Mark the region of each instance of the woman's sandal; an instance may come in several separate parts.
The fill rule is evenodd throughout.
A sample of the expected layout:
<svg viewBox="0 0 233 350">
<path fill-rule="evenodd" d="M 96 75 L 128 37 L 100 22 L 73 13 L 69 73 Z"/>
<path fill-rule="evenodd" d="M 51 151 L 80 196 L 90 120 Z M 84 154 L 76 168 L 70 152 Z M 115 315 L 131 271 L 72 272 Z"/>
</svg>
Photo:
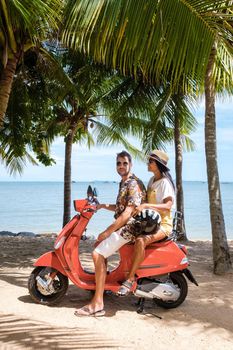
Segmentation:
<svg viewBox="0 0 233 350">
<path fill-rule="evenodd" d="M 123 282 L 118 292 L 117 293 L 118 296 L 125 296 L 130 295 L 128 294 L 132 291 L 131 290 L 135 283 L 135 281 L 133 281 L 127 280 Z"/>
</svg>

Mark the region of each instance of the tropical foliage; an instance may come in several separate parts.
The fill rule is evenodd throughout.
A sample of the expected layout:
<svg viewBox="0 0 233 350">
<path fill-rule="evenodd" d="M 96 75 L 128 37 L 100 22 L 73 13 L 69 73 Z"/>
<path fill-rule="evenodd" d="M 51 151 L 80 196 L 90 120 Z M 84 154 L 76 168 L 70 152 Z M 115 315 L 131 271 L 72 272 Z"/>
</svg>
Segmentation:
<svg viewBox="0 0 233 350">
<path fill-rule="evenodd" d="M 48 80 L 44 73 L 46 64 L 45 56 L 32 50 L 25 54 L 23 65 L 18 66 L 12 88 L 7 111 L 3 120 L 2 126 L 0 128 L 0 145 L 2 152 L 2 161 L 8 169 L 10 173 L 14 175 L 18 173 L 22 173 L 24 167 L 28 161 L 35 165 L 38 164 L 39 161 L 46 165 L 50 165 L 53 161 L 49 156 L 49 141 L 48 136 L 43 127 L 54 115 L 52 107 L 52 103 L 50 95 Z M 49 64 L 49 71 L 51 75 L 51 68 Z M 35 157 L 31 156 L 34 152 Z"/>
<path fill-rule="evenodd" d="M 17 0 L 5 1 L 7 0 L 1 0 L 0 5 L 0 124 L 4 116 L 7 108 L 15 71 L 16 72 L 17 65 L 23 62 L 25 52 L 35 47 L 39 50 L 43 50 L 42 41 L 51 36 L 54 29 L 58 29 L 63 2 L 59 0 L 27 0 L 23 1 Z"/>
<path fill-rule="evenodd" d="M 131 0 L 107 1 L 69 0 L 66 10 L 66 29 L 64 33 L 64 40 L 71 46 L 77 49 L 81 47 L 83 51 L 93 56 L 96 60 L 114 68 L 119 68 L 124 74 L 133 74 L 136 78 L 140 72 L 148 80 L 157 84 L 162 80 L 169 78 L 170 82 L 175 85 L 182 80 L 184 85 L 193 86 L 187 83 L 194 81 L 203 80 L 212 46 L 216 38 L 222 43 L 219 48 L 219 63 L 230 71 L 224 73 L 224 86 L 231 85 L 229 73 L 232 69 L 230 55 L 232 48 L 229 43 L 232 29 L 231 23 L 232 15 L 229 11 L 229 2 L 220 0 L 191 0 L 183 1 L 157 0 L 137 1 Z M 216 71 L 216 77 L 220 74 L 221 70 Z M 192 80 L 186 80 L 187 75 Z"/>
</svg>

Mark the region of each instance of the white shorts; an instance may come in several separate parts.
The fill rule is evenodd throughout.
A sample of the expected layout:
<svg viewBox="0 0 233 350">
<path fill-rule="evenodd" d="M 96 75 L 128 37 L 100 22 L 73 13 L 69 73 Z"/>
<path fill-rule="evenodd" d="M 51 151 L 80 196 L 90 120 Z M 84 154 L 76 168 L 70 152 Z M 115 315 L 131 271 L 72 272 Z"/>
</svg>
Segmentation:
<svg viewBox="0 0 233 350">
<path fill-rule="evenodd" d="M 107 238 L 102 241 L 94 250 L 96 252 L 101 255 L 105 258 L 107 258 L 112 255 L 116 252 L 124 245 L 129 242 L 131 241 L 127 239 L 125 239 L 120 235 L 119 231 L 115 231 L 117 232 L 114 232 Z"/>
</svg>

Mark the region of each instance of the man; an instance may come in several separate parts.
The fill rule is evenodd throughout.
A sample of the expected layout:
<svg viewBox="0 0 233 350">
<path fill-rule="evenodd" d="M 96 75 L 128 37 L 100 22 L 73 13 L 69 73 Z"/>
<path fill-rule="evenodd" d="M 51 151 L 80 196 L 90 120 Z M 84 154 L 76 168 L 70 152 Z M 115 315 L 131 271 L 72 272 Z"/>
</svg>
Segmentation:
<svg viewBox="0 0 233 350">
<path fill-rule="evenodd" d="M 75 316 L 103 316 L 105 313 L 104 308 L 103 297 L 106 274 L 106 268 L 105 259 L 113 254 L 121 248 L 125 244 L 133 239 L 134 221 L 132 214 L 135 210 L 135 208 L 145 201 L 146 195 L 146 191 L 142 181 L 138 179 L 135 175 L 131 173 L 132 163 L 131 155 L 125 151 L 123 151 L 117 155 L 116 162 L 116 169 L 121 178 L 116 204 L 99 204 L 97 208 L 98 209 L 104 208 L 115 212 L 115 221 L 101 233 L 99 235 L 97 239 L 99 243 L 93 252 L 93 259 L 95 267 L 95 272 L 96 288 L 94 296 L 89 304 L 75 311 Z"/>
</svg>

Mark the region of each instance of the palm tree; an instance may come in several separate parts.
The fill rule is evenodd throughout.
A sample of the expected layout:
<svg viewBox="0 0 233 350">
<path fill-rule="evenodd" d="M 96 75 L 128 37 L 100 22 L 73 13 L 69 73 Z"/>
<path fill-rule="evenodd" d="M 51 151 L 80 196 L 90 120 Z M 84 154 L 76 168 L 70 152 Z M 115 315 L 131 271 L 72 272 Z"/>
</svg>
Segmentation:
<svg viewBox="0 0 233 350">
<path fill-rule="evenodd" d="M 132 79 L 122 78 L 116 72 L 108 71 L 103 67 L 95 66 L 91 60 L 87 60 L 83 55 L 68 52 L 64 55 L 65 69 L 66 73 L 72 83 L 70 89 L 66 90 L 66 95 L 54 107 L 56 117 L 49 124 L 47 131 L 51 138 L 57 135 L 64 135 L 65 148 L 64 187 L 64 199 L 63 226 L 70 220 L 71 212 L 71 168 L 72 146 L 74 142 L 81 142 L 86 141 L 89 147 L 95 143 L 108 146 L 121 143 L 135 155 L 139 156 L 140 152 L 128 142 L 127 137 L 128 134 L 136 135 L 136 131 L 141 126 L 137 118 L 133 119 L 128 114 L 123 117 L 128 121 L 120 124 L 115 122 L 119 116 L 112 112 L 112 99 L 114 94 L 124 85 L 127 79 L 128 85 L 127 94 L 130 87 L 129 81 L 132 82 Z M 122 100 L 114 99 L 117 106 L 122 105 Z"/>
<path fill-rule="evenodd" d="M 185 98 L 182 94 L 175 97 L 174 124 L 174 135 L 175 157 L 176 183 L 176 207 L 178 214 L 177 227 L 177 231 L 180 235 L 180 239 L 187 241 L 188 237 L 187 236 L 185 225 L 184 204 L 183 183 L 182 179 L 183 159 L 183 151 L 193 151 L 195 147 L 194 143 L 189 137 L 190 133 L 195 130 L 196 125 L 196 121 L 190 112 L 190 110 L 186 104 Z"/>
<path fill-rule="evenodd" d="M 205 79 L 205 98 L 206 102 L 205 113 L 205 145 L 206 161 L 208 181 L 211 223 L 212 228 L 213 246 L 214 268 L 214 272 L 220 275 L 231 268 L 231 260 L 228 245 L 226 234 L 224 218 L 222 207 L 221 193 L 220 189 L 218 168 L 217 163 L 216 127 L 215 99 L 216 91 L 216 83 L 214 77 L 214 71 L 216 62 L 217 50 L 217 43 L 214 43 L 209 59 Z"/>
<path fill-rule="evenodd" d="M 233 40 L 232 27 L 232 1 L 198 0 L 177 1 L 164 0 L 132 1 L 112 1 L 90 2 L 86 0 L 68 1 L 66 15 L 66 29 L 63 37 L 65 41 L 74 47 L 81 49 L 90 54 L 98 61 L 119 69 L 125 74 L 130 74 L 136 77 L 140 74 L 144 75 L 144 79 L 156 84 L 169 80 L 175 92 L 177 92 L 181 83 L 185 94 L 197 89 L 201 94 L 205 84 L 206 102 L 206 155 L 210 204 L 211 208 L 210 213 L 212 227 L 214 272 L 220 273 L 228 270 L 231 265 L 224 223 L 217 167 L 217 157 L 215 145 L 217 136 L 213 133 L 214 140 L 211 144 L 209 131 L 215 131 L 214 94 L 209 100 L 210 92 L 215 85 L 232 93 L 232 81 L 231 77 L 233 64 L 232 45 Z M 215 180 L 215 190 L 211 192 L 212 184 L 210 173 Z M 213 48 L 215 42 L 217 46 L 215 55 Z"/>
<path fill-rule="evenodd" d="M 11 1 L 1 0 L 0 5 L 0 125 L 7 110 L 8 103 L 13 81 L 17 66 L 22 62 L 25 52 L 34 47 L 43 51 L 42 41 L 50 35 L 54 29 L 58 29 L 60 14 L 62 3 L 60 0 L 33 0 L 25 2 L 13 0 Z"/>
<path fill-rule="evenodd" d="M 46 80 L 43 71 L 45 68 L 45 57 L 32 50 L 26 53 L 24 57 L 24 65 L 18 66 L 12 86 L 12 92 L 10 96 L 7 110 L 4 117 L 2 125 L 0 128 L 0 147 L 2 151 L 0 157 L 3 163 L 11 174 L 16 175 L 17 173 L 21 174 L 27 162 L 31 162 L 33 165 L 37 165 L 39 161 L 45 165 L 51 165 L 54 161 L 49 156 L 49 141 L 46 134 L 43 129 L 43 125 L 53 117 L 53 111 L 51 105 L 51 101 L 50 92 L 46 85 Z M 52 73 L 51 65 L 49 65 L 49 72 Z"/>
</svg>

